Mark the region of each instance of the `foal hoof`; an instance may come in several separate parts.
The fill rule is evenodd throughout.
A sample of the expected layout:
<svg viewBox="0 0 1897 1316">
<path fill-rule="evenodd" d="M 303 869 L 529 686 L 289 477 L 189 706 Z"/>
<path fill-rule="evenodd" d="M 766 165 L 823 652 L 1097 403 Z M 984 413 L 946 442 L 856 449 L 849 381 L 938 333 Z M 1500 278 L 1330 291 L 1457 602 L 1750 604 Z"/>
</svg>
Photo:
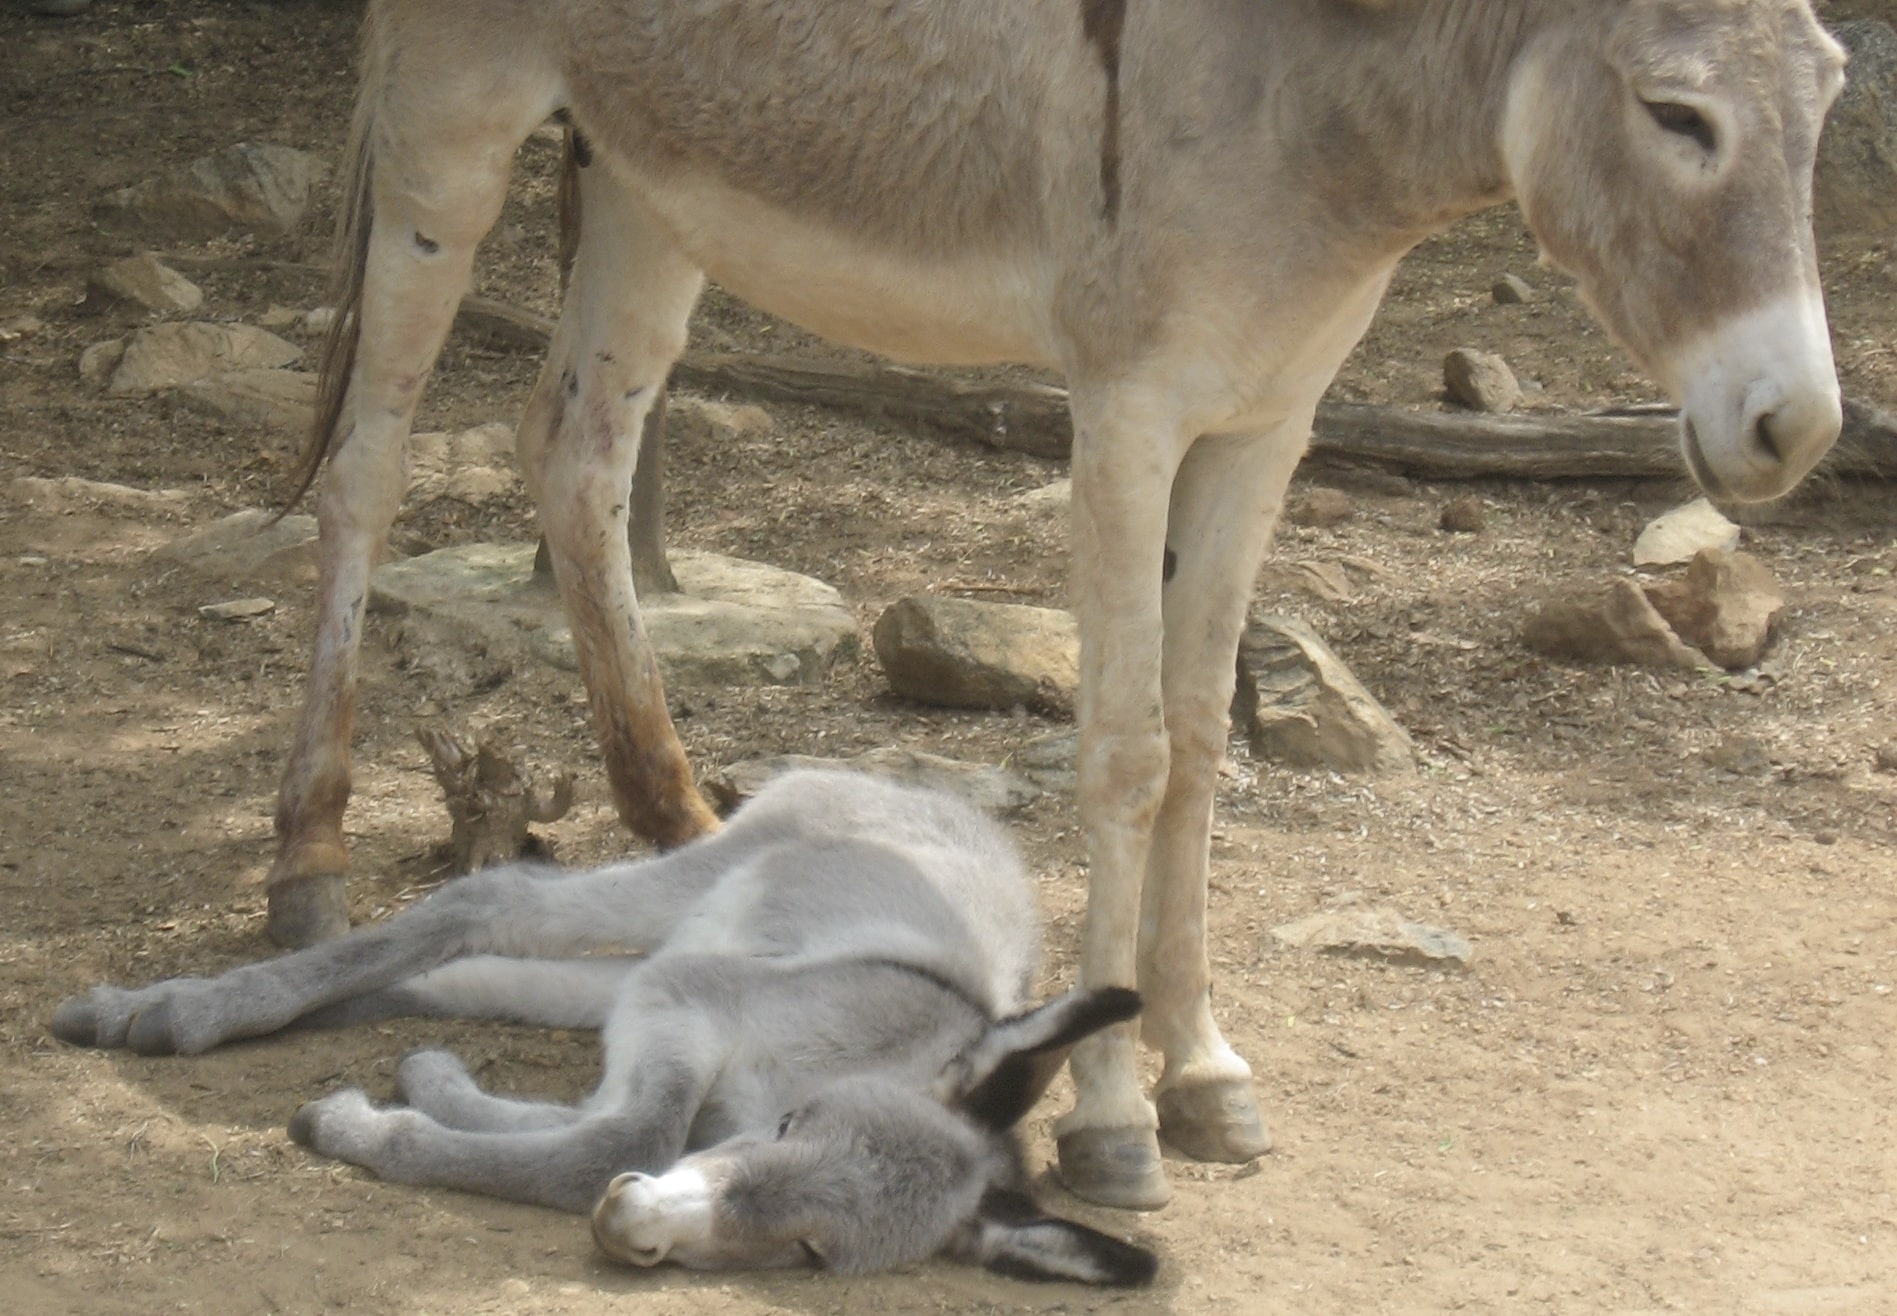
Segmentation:
<svg viewBox="0 0 1897 1316">
<path fill-rule="evenodd" d="M 1234 1079 L 1164 1089 L 1155 1094 L 1161 1136 L 1176 1150 L 1193 1160 L 1243 1164 L 1269 1151 L 1271 1144 L 1250 1080 Z"/>
<path fill-rule="evenodd" d="M 57 1007 L 49 1023 L 50 1030 L 58 1040 L 71 1045 L 86 1047 L 97 1047 L 102 1045 L 99 1008 L 90 994 L 69 997 Z"/>
<path fill-rule="evenodd" d="M 268 890 L 268 913 L 266 931 L 272 942 L 286 949 L 298 949 L 342 937 L 349 932 L 344 876 L 340 874 L 320 874 L 314 876 L 288 879 L 271 885 Z"/>
<path fill-rule="evenodd" d="M 1059 1175 L 1065 1187 L 1080 1198 L 1103 1206 L 1132 1210 L 1154 1210 L 1164 1206 L 1171 1197 L 1161 1162 L 1157 1140 L 1152 1130 L 1141 1127 L 1120 1128 L 1083 1128 L 1057 1137 Z"/>
</svg>

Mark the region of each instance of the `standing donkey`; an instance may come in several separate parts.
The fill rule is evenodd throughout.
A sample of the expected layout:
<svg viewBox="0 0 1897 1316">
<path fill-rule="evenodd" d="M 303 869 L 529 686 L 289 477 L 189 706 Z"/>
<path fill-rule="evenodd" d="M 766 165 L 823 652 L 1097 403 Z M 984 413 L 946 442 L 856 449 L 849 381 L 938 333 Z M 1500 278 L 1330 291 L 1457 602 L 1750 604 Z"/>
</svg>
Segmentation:
<svg viewBox="0 0 1897 1316">
<path fill-rule="evenodd" d="M 688 317 L 707 275 L 754 303 L 839 342 L 921 362 L 1035 362 L 1065 372 L 1075 421 L 1072 595 L 1081 631 L 1079 806 L 1092 858 L 1081 982 L 1141 990 L 1143 1035 L 1166 1061 L 1153 1101 L 1141 1092 L 1131 1025 L 1089 1037 L 1073 1054 L 1078 1103 L 1059 1125 L 1060 1170 L 1071 1188 L 1100 1203 L 1153 1208 L 1168 1197 L 1155 1131 L 1194 1158 L 1242 1161 L 1269 1145 L 1248 1070 L 1213 1023 L 1204 930 L 1210 815 L 1246 601 L 1318 402 L 1408 249 L 1462 215 L 1515 197 L 1542 246 L 1626 347 L 1681 404 L 1683 459 L 1709 493 L 1740 501 L 1780 496 L 1814 466 L 1840 430 L 1841 412 L 1809 222 L 1814 149 L 1844 58 L 1801 0 L 518 0 L 370 0 L 345 223 L 346 289 L 329 343 L 312 470 L 325 459 L 319 623 L 308 692 L 281 787 L 269 895 L 271 936 L 297 946 L 345 931 L 343 832 L 356 653 L 371 564 L 405 488 L 405 435 L 523 138 L 561 114 L 587 143 L 578 183 L 582 229 L 552 350 L 520 426 L 517 452 L 540 513 L 621 819 L 665 847 L 714 829 L 668 717 L 629 571 L 625 511 L 642 421 L 685 342 Z"/>
<path fill-rule="evenodd" d="M 596 1093 L 577 1107 L 490 1096 L 449 1053 L 411 1053 L 397 1074 L 404 1107 L 378 1109 L 353 1088 L 304 1106 L 290 1124 L 296 1140 L 396 1181 L 447 1186 L 587 1213 L 604 1251 L 637 1264 L 749 1269 L 807 1262 L 852 1274 L 950 1254 L 1010 1275 L 1126 1285 L 1150 1281 L 1156 1262 L 1147 1251 L 1037 1209 L 1010 1129 L 1032 1107 L 1080 1037 L 1133 1017 L 1140 1001 L 1125 988 L 1077 991 L 1030 1010 L 1041 938 L 1032 885 L 1004 833 L 968 806 L 944 796 L 845 773 L 805 772 L 774 781 L 721 832 L 657 857 L 576 875 L 490 868 L 453 883 L 381 925 L 212 979 L 178 979 L 131 992 L 102 986 L 61 1006 L 53 1030 L 68 1042 L 187 1054 L 302 1023 L 340 1023 L 412 1013 L 604 1029 L 605 1071 Z"/>
</svg>

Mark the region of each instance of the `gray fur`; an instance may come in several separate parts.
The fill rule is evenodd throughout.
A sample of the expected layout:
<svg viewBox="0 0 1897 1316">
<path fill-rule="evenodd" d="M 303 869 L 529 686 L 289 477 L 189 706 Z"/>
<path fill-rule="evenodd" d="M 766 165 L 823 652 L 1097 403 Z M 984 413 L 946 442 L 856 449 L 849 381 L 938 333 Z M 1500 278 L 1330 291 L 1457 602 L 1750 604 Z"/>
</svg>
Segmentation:
<svg viewBox="0 0 1897 1316">
<path fill-rule="evenodd" d="M 479 872 L 350 937 L 205 979 L 177 979 L 134 991 L 102 986 L 59 1007 L 52 1030 L 69 1043 L 188 1054 L 288 1027 L 422 1012 L 604 1027 L 605 1071 L 599 1089 L 576 1107 L 486 1094 L 451 1054 L 411 1054 L 398 1070 L 399 1106 L 378 1107 L 360 1090 L 340 1091 L 298 1110 L 290 1129 L 297 1141 L 393 1181 L 453 1187 L 578 1212 L 624 1213 L 610 1189 L 703 1161 L 719 1178 L 716 1228 L 679 1246 L 687 1265 L 752 1266 L 817 1258 L 836 1269 L 866 1271 L 950 1251 L 1020 1274 L 1023 1255 L 1048 1257 L 1048 1274 L 1125 1283 L 1150 1276 L 1148 1255 L 1064 1221 L 983 1209 L 996 1192 L 1020 1195 L 1022 1174 L 1009 1131 L 1077 1040 L 1132 1013 L 1130 993 L 1078 993 L 1029 1012 L 1040 935 L 1032 888 L 1004 833 L 958 800 L 848 774 L 811 772 L 780 778 L 714 837 L 669 854 L 573 875 L 513 868 Z M 657 1261 L 664 1250 L 616 1248 L 632 1261 Z M 609 1248 L 610 1219 L 594 1227 Z"/>
</svg>

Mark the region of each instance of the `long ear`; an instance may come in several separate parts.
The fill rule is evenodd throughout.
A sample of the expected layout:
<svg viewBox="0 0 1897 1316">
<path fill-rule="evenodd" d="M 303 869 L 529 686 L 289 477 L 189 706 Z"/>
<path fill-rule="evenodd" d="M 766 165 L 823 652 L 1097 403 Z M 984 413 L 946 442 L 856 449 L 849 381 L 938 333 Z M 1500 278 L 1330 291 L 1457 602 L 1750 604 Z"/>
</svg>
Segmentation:
<svg viewBox="0 0 1897 1316">
<path fill-rule="evenodd" d="M 1083 1225 L 1045 1214 L 1026 1194 L 994 1188 L 983 1196 L 967 1247 L 976 1261 L 990 1271 L 1013 1278 L 1042 1281 L 1058 1280 L 1122 1287 L 1149 1285 L 1159 1265 L 1153 1252 Z"/>
<path fill-rule="evenodd" d="M 1137 1016 L 1142 1004 L 1137 993 L 1123 987 L 1071 992 L 1038 1008 L 992 1025 L 974 1045 L 956 1059 L 938 1082 L 938 1096 L 983 1124 L 995 1130 L 1007 1129 L 1024 1116 L 1049 1086 L 1075 1044 L 1090 1034 Z"/>
</svg>

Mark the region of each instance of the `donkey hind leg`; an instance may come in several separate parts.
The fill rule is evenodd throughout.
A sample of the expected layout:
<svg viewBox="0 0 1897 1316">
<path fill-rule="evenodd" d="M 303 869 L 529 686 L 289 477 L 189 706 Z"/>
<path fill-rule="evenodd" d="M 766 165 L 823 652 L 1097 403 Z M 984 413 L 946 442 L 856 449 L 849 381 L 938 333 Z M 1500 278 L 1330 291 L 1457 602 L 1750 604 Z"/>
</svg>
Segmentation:
<svg viewBox="0 0 1897 1316">
<path fill-rule="evenodd" d="M 1174 483 L 1168 541 L 1175 570 L 1164 589 L 1164 699 L 1171 754 L 1166 796 L 1159 813 L 1143 888 L 1139 948 L 1143 1035 L 1164 1055 L 1165 1066 L 1156 1094 L 1161 1136 L 1195 1160 L 1248 1161 L 1270 1147 L 1247 1066 L 1222 1039 L 1211 1014 L 1205 927 L 1209 837 L 1217 770 L 1225 754 L 1237 648 L 1255 577 L 1309 427 L 1308 413 L 1263 434 L 1202 437 L 1189 452 Z"/>
<path fill-rule="evenodd" d="M 325 1010 L 350 1017 L 342 1003 L 370 997 L 364 1018 L 412 993 L 438 1002 L 452 993 L 462 1007 L 444 1012 L 472 1014 L 481 1002 L 470 981 L 480 970 L 457 970 L 432 979 L 418 977 L 453 961 L 486 954 L 533 958 L 572 958 L 603 950 L 646 952 L 659 943 L 719 877 L 726 847 L 721 836 L 703 846 L 571 876 L 513 866 L 484 870 L 461 878 L 393 917 L 344 937 L 205 979 L 182 977 L 132 991 L 103 985 L 61 1004 L 50 1023 L 55 1035 L 70 1043 L 110 1048 L 125 1046 L 144 1054 L 196 1054 L 229 1040 L 267 1034 Z M 584 1013 L 590 1021 L 610 1012 L 602 983 L 595 979 L 567 983 L 591 991 Z M 552 1021 L 549 1009 L 529 1014 L 529 1021 Z M 483 988 L 491 1001 L 509 984 Z"/>
<path fill-rule="evenodd" d="M 1165 786 L 1169 751 L 1162 716 L 1161 592 L 1168 492 L 1184 447 L 1173 417 L 1149 403 L 1142 389 L 1097 390 L 1074 390 L 1076 442 L 1074 451 L 1073 588 L 1081 635 L 1078 798 L 1092 863 L 1080 966 L 1080 985 L 1088 990 L 1135 984 L 1140 883 Z M 1170 1197 L 1156 1144 L 1156 1111 L 1141 1093 L 1133 1028 L 1122 1024 L 1083 1040 L 1071 1056 L 1077 1104 L 1057 1125 L 1060 1175 L 1075 1194 L 1104 1205 L 1153 1210 Z"/>
<path fill-rule="evenodd" d="M 319 1153 L 356 1164 L 389 1181 L 456 1188 L 578 1213 L 591 1210 L 615 1176 L 626 1171 L 662 1171 L 683 1154 L 693 1120 L 728 1053 L 715 1034 L 693 1010 L 657 1008 L 630 1022 L 613 1043 L 622 1063 L 610 1065 L 598 1092 L 568 1117 L 513 1102 L 517 1127 L 471 1131 L 449 1127 L 420 1110 L 375 1107 L 359 1089 L 343 1090 L 302 1107 L 291 1121 L 290 1136 Z M 491 1118 L 503 1109 L 496 1098 L 480 1112 Z"/>
<path fill-rule="evenodd" d="M 518 446 L 526 484 L 540 507 L 549 555 L 565 606 L 618 814 L 629 829 L 667 848 L 716 829 L 716 817 L 696 790 L 689 763 L 666 709 L 662 684 L 634 592 L 628 536 L 630 491 L 645 419 L 685 343 L 689 315 L 704 281 L 702 273 L 682 256 L 661 227 L 609 172 L 611 166 L 599 160 L 580 172 L 582 231 L 551 352 L 520 426 Z"/>
<path fill-rule="evenodd" d="M 344 934 L 348 926 L 343 876 L 348 862 L 341 823 L 350 790 L 349 765 L 357 650 L 371 567 L 395 514 L 407 480 L 405 444 L 416 406 L 470 278 L 474 250 L 504 204 L 510 154 L 551 108 L 547 89 L 517 78 L 515 94 L 495 96 L 497 83 L 472 75 L 440 79 L 444 90 L 431 97 L 409 86 L 384 97 L 357 148 L 370 153 L 367 202 L 372 208 L 357 326 L 360 341 L 319 505 L 320 557 L 317 637 L 304 703 L 280 787 L 276 823 L 278 850 L 268 878 L 268 935 L 281 946 L 302 946 Z"/>
</svg>

